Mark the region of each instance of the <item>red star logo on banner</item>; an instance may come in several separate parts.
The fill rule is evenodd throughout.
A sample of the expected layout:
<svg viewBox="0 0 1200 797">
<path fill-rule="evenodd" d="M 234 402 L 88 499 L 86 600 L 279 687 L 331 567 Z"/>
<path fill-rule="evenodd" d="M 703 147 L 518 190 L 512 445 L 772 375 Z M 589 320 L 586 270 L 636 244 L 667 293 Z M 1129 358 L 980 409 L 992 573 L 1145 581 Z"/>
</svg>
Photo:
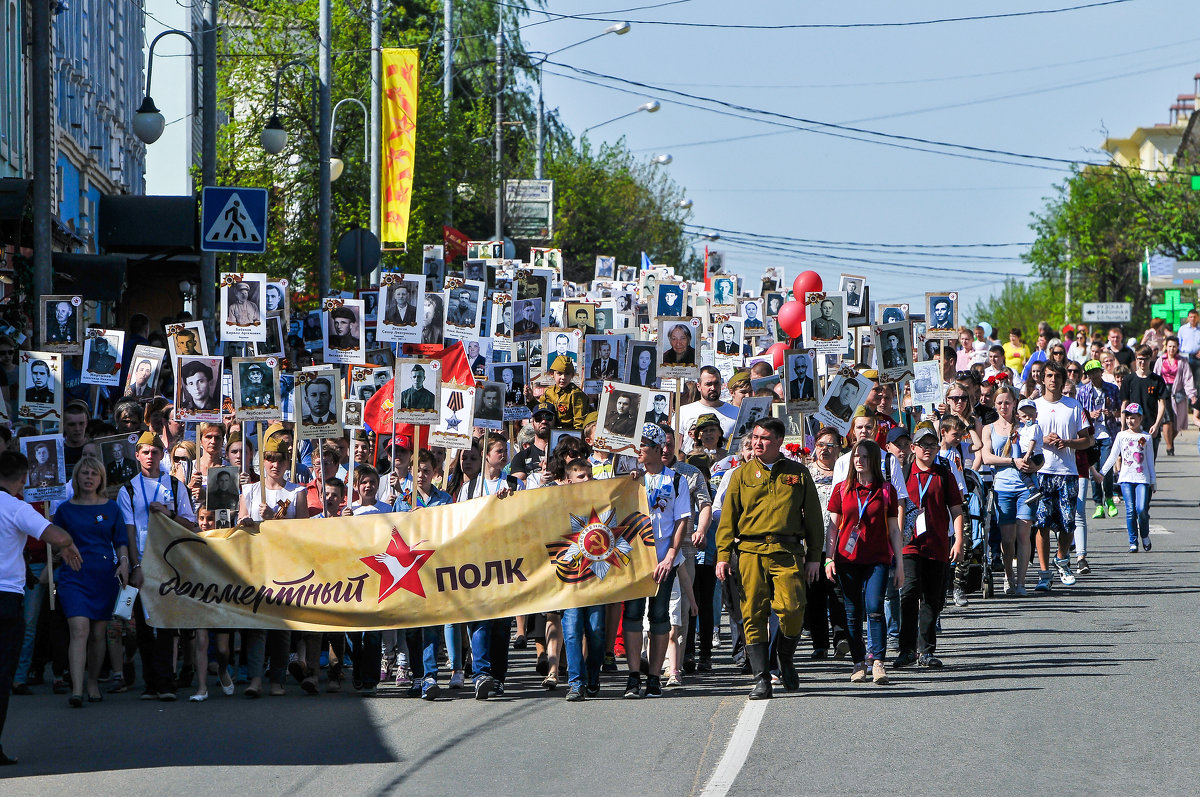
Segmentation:
<svg viewBox="0 0 1200 797">
<path fill-rule="evenodd" d="M 392 536 L 385 552 L 359 559 L 380 576 L 380 589 L 377 601 L 381 602 L 397 590 L 402 588 L 423 598 L 426 597 L 419 575 L 420 568 L 433 554 L 434 550 L 412 550 L 404 541 L 397 530 L 393 528 Z M 423 540 L 415 544 L 420 545 Z"/>
</svg>

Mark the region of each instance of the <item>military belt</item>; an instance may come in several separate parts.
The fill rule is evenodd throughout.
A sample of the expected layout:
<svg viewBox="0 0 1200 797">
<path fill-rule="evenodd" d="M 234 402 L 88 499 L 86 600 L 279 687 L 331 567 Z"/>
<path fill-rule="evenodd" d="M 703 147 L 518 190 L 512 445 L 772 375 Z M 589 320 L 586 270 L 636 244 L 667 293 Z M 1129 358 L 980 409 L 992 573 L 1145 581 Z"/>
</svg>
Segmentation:
<svg viewBox="0 0 1200 797">
<path fill-rule="evenodd" d="M 777 543 L 796 544 L 804 542 L 804 538 L 797 535 L 784 535 L 769 534 L 765 535 L 743 536 L 734 539 L 736 545 L 742 542 L 756 542 Z"/>
</svg>

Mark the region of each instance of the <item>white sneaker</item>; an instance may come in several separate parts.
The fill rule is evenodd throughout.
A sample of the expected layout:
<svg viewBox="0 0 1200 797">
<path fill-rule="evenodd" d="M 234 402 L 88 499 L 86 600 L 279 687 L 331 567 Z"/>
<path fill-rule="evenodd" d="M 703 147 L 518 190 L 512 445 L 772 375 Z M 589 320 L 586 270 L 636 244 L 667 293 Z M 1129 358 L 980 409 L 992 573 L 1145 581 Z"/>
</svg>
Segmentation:
<svg viewBox="0 0 1200 797">
<path fill-rule="evenodd" d="M 1071 569 L 1070 558 L 1065 559 L 1056 559 L 1055 562 L 1058 572 L 1061 584 L 1066 587 L 1073 586 L 1076 582 L 1076 578 Z"/>
<path fill-rule="evenodd" d="M 1004 579 L 1003 594 L 1007 596 L 1011 596 L 1015 595 L 1015 589 L 1007 576 L 1005 576 Z"/>
</svg>

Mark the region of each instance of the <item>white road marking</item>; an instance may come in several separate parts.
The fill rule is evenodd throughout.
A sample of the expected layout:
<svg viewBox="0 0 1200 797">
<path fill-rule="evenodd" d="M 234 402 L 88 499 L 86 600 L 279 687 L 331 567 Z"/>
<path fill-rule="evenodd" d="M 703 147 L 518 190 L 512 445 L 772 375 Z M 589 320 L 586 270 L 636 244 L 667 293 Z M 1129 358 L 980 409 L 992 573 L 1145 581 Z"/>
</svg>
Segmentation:
<svg viewBox="0 0 1200 797">
<path fill-rule="evenodd" d="M 704 789 L 701 793 L 702 797 L 724 797 L 732 786 L 747 758 L 756 736 L 767 707 L 771 701 L 766 700 L 754 701 L 748 700 L 740 715 L 725 751 Z"/>
<path fill-rule="evenodd" d="M 1160 525 L 1150 525 L 1148 528 L 1150 534 L 1154 535 L 1173 534 L 1174 532 L 1168 530 L 1164 527 Z"/>
</svg>

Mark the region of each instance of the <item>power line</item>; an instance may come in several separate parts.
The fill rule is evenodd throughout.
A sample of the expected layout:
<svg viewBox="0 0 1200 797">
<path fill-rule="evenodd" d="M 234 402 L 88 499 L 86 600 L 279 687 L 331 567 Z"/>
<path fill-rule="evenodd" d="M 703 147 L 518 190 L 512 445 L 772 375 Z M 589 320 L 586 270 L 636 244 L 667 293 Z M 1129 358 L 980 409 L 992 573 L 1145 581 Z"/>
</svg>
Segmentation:
<svg viewBox="0 0 1200 797">
<path fill-rule="evenodd" d="M 1188 39 L 1161 45 L 1113 54 L 1006 70 L 902 80 L 853 82 L 814 84 L 751 84 L 666 82 L 661 85 L 685 88 L 785 89 L 831 89 L 909 85 L 946 82 L 987 77 L 1001 76 L 1031 72 L 1042 72 L 1048 69 L 1112 60 L 1148 52 L 1160 52 L 1166 49 L 1198 43 L 1200 39 Z"/>
<path fill-rule="evenodd" d="M 774 31 L 797 30 L 912 27 L 939 24 L 1039 16 L 1071 12 L 1131 2 L 1131 0 L 1102 0 L 1098 2 L 1060 8 L 970 16 L 889 22 L 777 24 L 769 25 L 688 22 L 664 20 L 625 20 L 586 14 L 564 14 L 539 10 L 539 12 L 560 19 L 569 19 L 602 22 L 616 22 L 627 21 L 632 24 L 731 30 L 767 30 Z M 500 0 L 490 0 L 494 5 L 513 8 L 523 8 Z"/>
<path fill-rule="evenodd" d="M 926 243 L 914 244 L 901 244 L 843 241 L 836 241 L 759 233 L 725 229 L 711 226 L 684 223 L 684 227 L 691 228 L 697 231 L 706 231 L 724 234 L 751 236 L 757 238 L 766 238 L 799 243 L 850 246 L 861 246 L 895 248 L 924 249 L 994 248 L 1031 246 L 1033 242 L 995 242 L 930 244 Z"/>
<path fill-rule="evenodd" d="M 997 158 L 1015 158 L 1070 167 L 1082 163 L 1076 160 L 1030 154 L 904 135 L 887 133 L 854 126 L 804 118 L 665 88 L 660 86 L 613 76 L 557 62 L 546 62 L 598 80 L 609 80 L 651 91 L 664 93 L 688 100 L 713 104 L 734 112 L 726 115 L 789 127 L 796 123 L 809 126 L 797 129 L 815 133 L 899 148 L 1035 168 L 1048 168 L 1037 163 L 1021 163 Z M 558 75 L 609 88 L 615 88 L 593 80 L 553 72 Z M 676 99 L 676 104 L 713 112 L 722 112 L 700 105 L 694 105 Z M 941 147 L 952 151 L 930 150 L 925 147 Z M 882 140 L 861 137 L 872 136 Z M 755 118 L 764 115 L 766 120 Z"/>
</svg>

